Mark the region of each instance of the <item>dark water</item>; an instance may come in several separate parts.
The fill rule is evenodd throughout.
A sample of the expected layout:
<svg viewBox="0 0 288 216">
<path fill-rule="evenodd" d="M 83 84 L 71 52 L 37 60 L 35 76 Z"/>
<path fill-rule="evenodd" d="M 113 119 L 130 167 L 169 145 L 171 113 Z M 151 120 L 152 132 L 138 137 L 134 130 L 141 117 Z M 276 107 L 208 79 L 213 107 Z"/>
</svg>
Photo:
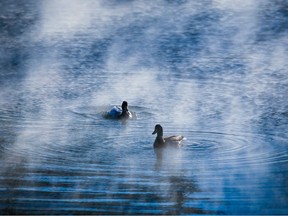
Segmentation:
<svg viewBox="0 0 288 216">
<path fill-rule="evenodd" d="M 1 0 L 0 5 L 0 173 L 0 214 L 219 214 L 288 214 L 288 71 L 287 66 L 288 48 L 288 5 L 286 0 L 241 1 L 224 0 L 184 1 L 146 1 L 118 0 L 104 1 L 50 0 L 32 1 Z M 152 146 L 155 138 L 151 133 L 158 122 L 164 127 L 164 135 L 182 134 L 186 137 L 183 148 L 177 151 L 166 151 L 163 160 L 156 160 Z M 120 105 L 124 99 L 128 101 L 130 110 L 137 113 L 137 119 L 125 123 L 104 119 L 101 114 L 115 105 Z"/>
</svg>

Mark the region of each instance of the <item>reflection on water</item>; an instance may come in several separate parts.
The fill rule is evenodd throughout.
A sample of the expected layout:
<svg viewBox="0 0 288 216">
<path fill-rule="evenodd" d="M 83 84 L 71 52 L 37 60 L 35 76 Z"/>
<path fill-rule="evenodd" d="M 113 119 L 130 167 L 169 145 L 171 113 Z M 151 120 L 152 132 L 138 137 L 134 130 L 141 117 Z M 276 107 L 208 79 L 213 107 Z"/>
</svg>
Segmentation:
<svg viewBox="0 0 288 216">
<path fill-rule="evenodd" d="M 159 1 L 151 3 L 144 1 L 84 1 L 48 0 L 23 2 L 2 0 L 0 4 L 0 90 L 0 193 L 0 214 L 264 214 L 287 214 L 288 140 L 287 135 L 288 111 L 287 42 L 287 5 L 286 1 L 201 1 Z M 183 143 L 183 148 L 171 151 L 165 151 L 162 158 L 156 158 L 152 147 L 155 137 L 151 134 L 156 123 L 165 127 L 165 135 L 182 134 L 187 138 Z M 102 118 L 102 114 L 115 105 L 120 105 L 124 99 L 129 102 L 129 110 L 137 114 L 137 118 L 125 122 Z"/>
</svg>

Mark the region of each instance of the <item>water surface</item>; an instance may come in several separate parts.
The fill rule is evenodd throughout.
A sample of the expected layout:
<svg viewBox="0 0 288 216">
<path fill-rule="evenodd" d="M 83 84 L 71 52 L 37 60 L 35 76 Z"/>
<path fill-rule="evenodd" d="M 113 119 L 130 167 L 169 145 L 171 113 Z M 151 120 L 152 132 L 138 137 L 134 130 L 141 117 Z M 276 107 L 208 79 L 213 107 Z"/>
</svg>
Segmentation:
<svg viewBox="0 0 288 216">
<path fill-rule="evenodd" d="M 251 214 L 287 214 L 288 190 L 287 184 L 288 170 L 288 123 L 287 6 L 286 1 L 180 1 L 86 1 L 46 0 L 25 2 L 2 0 L 0 4 L 0 90 L 0 193 L 0 214 L 7 214 Z M 155 124 L 162 124 L 165 136 L 179 134 L 186 136 L 182 149 L 175 151 L 167 151 L 161 160 L 156 158 L 152 147 L 155 138 L 152 134 Z M 137 118 L 126 122 L 106 119 L 101 115 L 115 105 L 121 105 L 123 100 L 128 101 L 130 110 L 137 113 Z"/>
</svg>

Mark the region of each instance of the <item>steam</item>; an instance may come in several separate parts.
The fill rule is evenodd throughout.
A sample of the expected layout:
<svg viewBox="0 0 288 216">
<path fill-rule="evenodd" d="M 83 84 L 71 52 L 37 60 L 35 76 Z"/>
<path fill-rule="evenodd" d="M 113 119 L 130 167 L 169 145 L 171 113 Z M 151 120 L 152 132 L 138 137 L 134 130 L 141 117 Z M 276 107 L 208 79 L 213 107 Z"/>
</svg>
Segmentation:
<svg viewBox="0 0 288 216">
<path fill-rule="evenodd" d="M 118 104 L 127 99 L 129 103 L 153 109 L 157 112 L 161 112 L 163 116 L 157 115 L 156 121 L 164 121 L 169 119 L 169 124 L 184 128 L 197 128 L 225 125 L 226 130 L 244 130 L 250 121 L 261 115 L 257 109 L 266 102 L 261 99 L 261 95 L 271 93 L 279 80 L 275 79 L 271 86 L 270 76 L 273 71 L 281 71 L 286 65 L 287 51 L 282 44 L 287 44 L 287 37 L 280 37 L 278 41 L 266 41 L 264 45 L 256 40 L 262 24 L 261 10 L 265 10 L 266 3 L 255 1 L 208 1 L 204 4 L 194 1 L 173 2 L 165 1 L 131 1 L 127 2 L 115 1 L 108 2 L 102 1 L 53 0 L 43 1 L 42 6 L 41 28 L 38 29 L 38 39 L 49 45 L 53 40 L 62 37 L 64 42 L 54 54 L 50 60 L 41 61 L 41 68 L 31 68 L 31 72 L 26 81 L 28 86 L 37 91 L 49 83 L 56 83 L 48 88 L 58 92 L 51 97 L 50 92 L 43 92 L 46 106 L 51 103 L 51 107 L 58 106 L 61 100 L 58 93 L 64 91 L 71 92 L 84 91 L 74 100 L 69 102 L 71 107 L 81 104 L 99 105 Z M 93 63 L 91 68 L 78 69 L 81 74 L 86 74 L 70 83 L 61 74 L 65 73 L 62 68 L 67 64 L 78 65 L 85 63 L 87 56 L 92 56 L 90 62 L 97 62 L 97 53 L 104 53 L 100 67 L 96 67 Z M 108 47 L 95 47 L 94 42 L 108 40 Z M 68 58 L 63 57 L 64 51 L 60 49 L 72 49 Z M 85 79 L 89 75 L 91 83 L 81 83 L 81 78 Z M 102 83 L 95 83 L 102 75 L 106 76 Z M 219 122 L 213 122 L 206 116 L 213 118 L 217 117 Z M 74 56 L 74 49 L 78 54 L 80 58 Z M 43 79 L 43 74 L 50 74 Z M 203 83 L 201 77 L 207 79 Z M 47 112 L 50 108 L 44 107 Z M 229 86 L 234 84 L 237 88 Z M 206 118 L 206 123 L 201 120 Z M 39 86 L 35 89 L 34 84 Z"/>
<path fill-rule="evenodd" d="M 42 1 L 42 15 L 41 36 L 45 37 L 46 36 L 52 36 L 56 34 L 63 33 L 69 34 L 70 33 L 76 33 L 77 29 L 89 26 L 90 22 L 90 19 L 92 11 L 89 7 L 93 1 L 86 1 L 81 3 L 76 1 L 59 0 L 61 1 L 51 0 L 53 1 Z"/>
<path fill-rule="evenodd" d="M 38 57 L 39 61 L 31 62 L 23 85 L 24 91 L 29 93 L 34 102 L 29 101 L 33 107 L 36 101 L 41 115 L 55 119 L 60 118 L 54 108 L 76 107 L 82 105 L 100 106 L 110 104 L 119 104 L 126 99 L 130 105 L 145 107 L 155 114 L 150 126 L 163 122 L 168 132 L 174 128 L 183 129 L 207 130 L 244 131 L 251 130 L 247 126 L 262 116 L 264 106 L 272 106 L 263 96 L 274 97 L 273 92 L 279 82 L 284 85 L 287 80 L 286 69 L 287 45 L 287 33 L 278 34 L 277 40 L 260 40 L 265 19 L 263 12 L 269 1 L 206 1 L 206 3 L 194 1 L 179 1 L 171 2 L 162 0 L 150 2 L 144 1 L 108 1 L 51 0 L 42 2 L 40 25 L 35 31 L 33 41 L 42 43 L 45 47 L 44 53 Z M 277 97 L 281 104 L 274 108 L 284 110 L 288 106 L 283 98 L 288 89 L 284 87 Z M 280 77 L 272 76 L 276 70 Z"/>
<path fill-rule="evenodd" d="M 21 127 L 15 126 L 17 132 L 14 145 L 15 154 L 23 152 L 23 158 L 29 160 L 53 152 L 54 148 L 60 151 L 69 145 L 73 146 L 79 139 L 82 146 L 87 136 L 92 143 L 97 137 L 97 129 L 98 119 L 82 118 L 71 113 L 79 108 L 92 107 L 90 115 L 94 115 L 98 107 L 114 104 L 120 104 L 125 99 L 132 108 L 148 111 L 136 121 L 131 121 L 131 125 L 121 127 L 121 131 L 109 130 L 109 121 L 105 121 L 104 137 L 110 139 L 106 144 L 117 136 L 117 144 L 112 147 L 120 151 L 129 145 L 137 154 L 119 160 L 137 169 L 139 154 L 148 144 L 152 154 L 152 143 L 154 138 L 151 133 L 155 124 L 160 123 L 164 128 L 164 134 L 181 133 L 192 133 L 200 130 L 209 136 L 209 132 L 216 134 L 210 141 L 215 148 L 224 148 L 228 160 L 235 163 L 230 165 L 221 158 L 216 158 L 214 166 L 209 166 L 210 159 L 194 166 L 205 173 L 201 183 L 204 188 L 212 182 L 206 177 L 209 172 L 214 174 L 216 166 L 225 173 L 229 168 L 229 174 L 213 177 L 219 191 L 230 176 L 231 186 L 241 173 L 247 181 L 253 172 L 262 169 L 263 179 L 269 174 L 267 162 L 275 163 L 268 149 L 261 149 L 261 145 L 267 143 L 264 136 L 250 135 L 259 129 L 262 134 L 261 119 L 269 112 L 287 114 L 288 103 L 287 98 L 288 89 L 287 70 L 288 42 L 287 31 L 280 28 L 276 31 L 267 22 L 269 15 L 266 9 L 270 8 L 280 21 L 282 17 L 280 8 L 285 6 L 284 1 L 232 0 L 177 1 L 161 0 L 150 1 L 144 0 L 131 1 L 105 0 L 45 0 L 38 3 L 41 7 L 39 26 L 33 30 L 31 41 L 36 44 L 36 49 L 31 48 L 31 60 L 25 68 L 25 72 L 16 92 L 21 100 L 15 107 L 21 109 Z M 169 162 L 173 165 L 167 167 L 167 175 L 176 176 L 184 163 L 180 160 L 186 156 L 184 151 Z M 5 87 L 0 93 L 0 104 L 6 105 L 4 101 L 10 96 L 12 87 Z M 258 142 L 257 148 L 251 154 L 247 146 Z M 251 166 L 242 172 L 237 169 L 245 163 Z M 246 161 L 242 164 L 238 160 L 237 150 Z M 95 158 L 89 146 L 86 150 L 90 153 L 89 157 Z M 138 176 L 139 170 L 130 172 L 131 176 Z M 288 128 L 284 125 L 276 126 L 282 130 Z M 261 153 L 257 158 L 253 158 L 256 151 Z M 231 146 L 231 141 L 234 147 L 229 149 L 222 146 Z M 187 146 L 192 143 L 187 136 Z M 256 183 L 260 178 L 248 182 Z M 262 156 L 267 156 L 263 160 L 258 160 Z M 144 157 L 142 166 L 148 159 Z M 236 181 L 240 186 L 242 179 Z M 90 127 L 96 135 L 91 134 Z"/>
</svg>

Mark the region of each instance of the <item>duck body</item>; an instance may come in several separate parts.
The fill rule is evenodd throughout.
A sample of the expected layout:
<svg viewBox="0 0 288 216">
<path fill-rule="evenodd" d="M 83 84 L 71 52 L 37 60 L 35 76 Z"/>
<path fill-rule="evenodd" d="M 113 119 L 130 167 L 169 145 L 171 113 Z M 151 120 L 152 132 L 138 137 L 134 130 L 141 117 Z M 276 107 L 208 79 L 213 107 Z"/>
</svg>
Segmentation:
<svg viewBox="0 0 288 216">
<path fill-rule="evenodd" d="M 107 112 L 107 116 L 111 117 L 111 118 L 115 119 L 119 118 L 120 114 L 121 116 L 122 110 L 119 106 L 113 106 L 113 108 L 109 111 Z"/>
<path fill-rule="evenodd" d="M 180 135 L 175 135 L 167 137 L 163 137 L 163 129 L 161 125 L 157 124 L 153 133 L 151 134 L 156 134 L 157 132 L 157 135 L 153 145 L 154 149 L 158 149 L 170 147 L 177 148 L 181 147 L 181 143 L 184 138 L 184 136 Z"/>
<path fill-rule="evenodd" d="M 122 109 L 122 112 L 119 117 L 121 119 L 132 119 L 133 117 L 131 112 L 129 111 L 124 109 L 123 111 Z"/>
</svg>

